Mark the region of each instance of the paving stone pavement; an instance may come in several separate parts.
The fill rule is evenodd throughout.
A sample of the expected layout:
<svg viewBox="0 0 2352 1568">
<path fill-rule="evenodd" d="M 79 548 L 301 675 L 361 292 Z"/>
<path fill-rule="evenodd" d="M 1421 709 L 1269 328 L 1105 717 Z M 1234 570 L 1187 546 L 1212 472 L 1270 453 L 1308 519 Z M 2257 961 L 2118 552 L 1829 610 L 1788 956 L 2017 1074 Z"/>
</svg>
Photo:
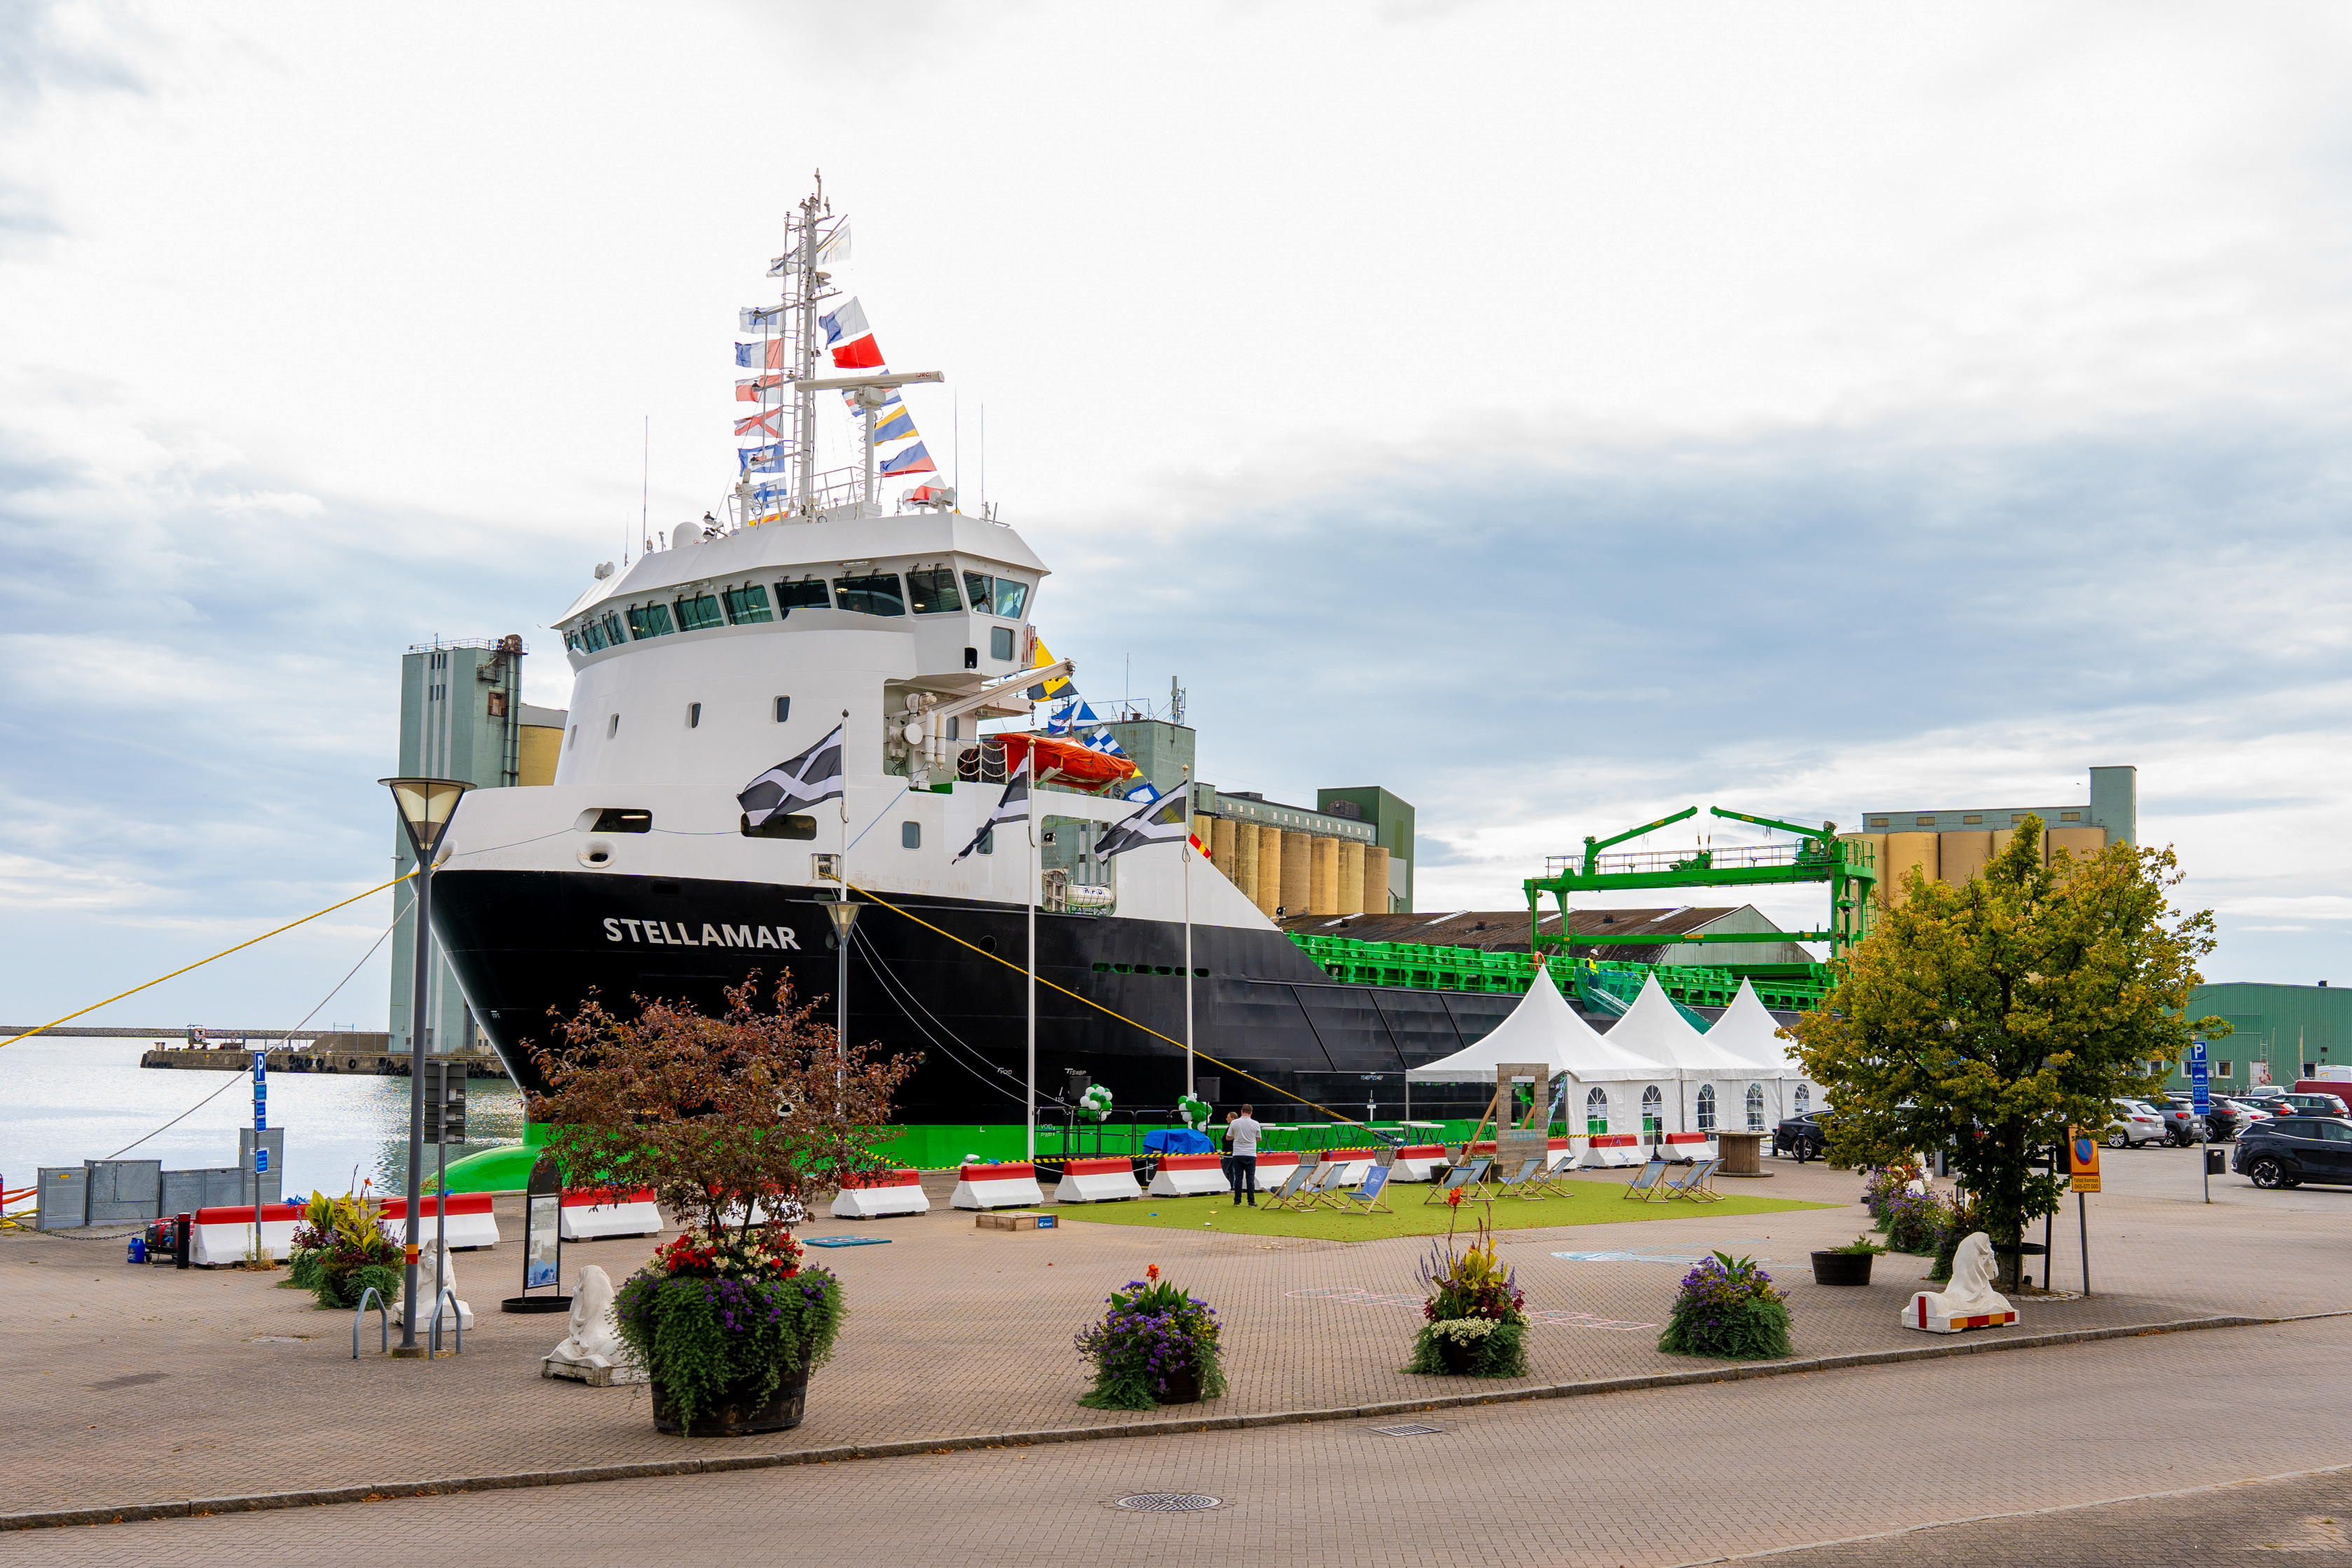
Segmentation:
<svg viewBox="0 0 2352 1568">
<path fill-rule="evenodd" d="M 1077 1222 L 1038 1233 L 978 1232 L 968 1215 L 944 1210 L 864 1226 L 822 1221 L 806 1229 L 891 1237 L 891 1244 L 821 1253 L 846 1280 L 853 1308 L 839 1356 L 812 1381 L 809 1421 L 796 1431 L 754 1439 L 677 1438 L 654 1433 L 642 1389 L 595 1390 L 540 1378 L 537 1359 L 562 1333 L 560 1322 L 497 1312 L 520 1269 L 518 1247 L 458 1255 L 462 1290 L 479 1315 L 463 1356 L 425 1364 L 377 1357 L 372 1319 L 362 1360 L 351 1360 L 349 1316 L 320 1312 L 267 1275 L 127 1267 L 119 1248 L 16 1234 L 0 1237 L 0 1342 L 16 1371 L 0 1400 L 16 1458 L 0 1484 L 0 1513 L 163 1500 L 1097 1426 L 1107 1417 L 1074 1404 L 1086 1380 L 1069 1340 L 1111 1289 L 1153 1261 L 1218 1306 L 1228 1325 L 1231 1396 L 1145 1417 L 1179 1427 L 1199 1417 L 1343 1406 L 1465 1391 L 1459 1383 L 1398 1372 L 1417 1320 L 1412 1270 L 1427 1244 L 1409 1239 L 1357 1245 L 1144 1230 Z M 1503 1256 L 1517 1267 L 1538 1325 L 1530 1337 L 1531 1385 L 1689 1370 L 1691 1361 L 1657 1354 L 1654 1338 L 1686 1261 L 1715 1247 L 1764 1257 L 1790 1292 L 1801 1355 L 1917 1347 L 1924 1340 L 1895 1322 L 1925 1260 L 1887 1256 L 1868 1290 L 1828 1291 L 1811 1283 L 1805 1252 L 1848 1239 L 1866 1223 L 1858 1206 L 1831 1210 L 1503 1233 Z M 2025 1304 L 2021 1333 L 2165 1322 L 2220 1313 L 2274 1316 L 2352 1307 L 2352 1260 L 2340 1246 L 2341 1211 L 2293 1204 L 2215 1206 L 2119 1192 L 2093 1198 L 2094 1297 Z M 1860 1186 L 1853 1174 L 1781 1164 L 1773 1196 L 1849 1200 Z M 596 1261 L 618 1280 L 646 1258 L 649 1241 L 615 1240 L 566 1248 L 566 1270 Z M 2194 1151 L 2134 1151 L 2153 1182 L 2194 1181 Z M 2057 1283 L 2074 1278 L 2071 1233 L 2061 1229 Z M 1560 1259 L 1556 1252 L 1617 1254 L 1608 1261 Z M 520 1235 L 519 1212 L 501 1213 L 506 1235 Z"/>
<path fill-rule="evenodd" d="M 436 1568 L 457 1560 L 530 1568 L 745 1560 L 779 1563 L 889 1563 L 896 1568 L 980 1568 L 1084 1553 L 1095 1560 L 1244 1563 L 1266 1568 L 1536 1563 L 1570 1568 L 1659 1568 L 1771 1551 L 1770 1568 L 1843 1568 L 1890 1563 L 2229 1563 L 2268 1544 L 2333 1551 L 2352 1495 L 2342 1476 L 2267 1488 L 2236 1483 L 2352 1461 L 2340 1391 L 2352 1369 L 2352 1323 L 2332 1321 L 2143 1338 L 1741 1382 L 1467 1408 L 1430 1417 L 1441 1433 L 1399 1438 L 1356 1420 L 430 1498 L 0 1535 L 0 1563 L 123 1568 L 236 1562 L 249 1567 L 364 1561 L 375 1568 Z M 1221 1499 L 1218 1509 L 1181 1515 L 1125 1513 L 1114 1500 L 1142 1490 L 1186 1490 Z M 2053 1508 L 2074 1511 L 1887 1536 L 1923 1524 Z M 2107 1500 L 2216 1486 L 2226 1490 L 2084 1511 Z"/>
</svg>

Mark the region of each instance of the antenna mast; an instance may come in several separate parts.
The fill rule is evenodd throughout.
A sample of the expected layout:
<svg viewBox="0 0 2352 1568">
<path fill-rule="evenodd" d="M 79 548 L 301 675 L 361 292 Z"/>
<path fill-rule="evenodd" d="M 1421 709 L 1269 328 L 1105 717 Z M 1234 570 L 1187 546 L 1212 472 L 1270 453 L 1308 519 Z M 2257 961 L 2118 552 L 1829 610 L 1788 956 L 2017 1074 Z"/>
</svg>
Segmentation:
<svg viewBox="0 0 2352 1568">
<path fill-rule="evenodd" d="M 815 432 L 814 392 L 807 385 L 816 371 L 817 224 L 820 216 L 830 212 L 823 195 L 821 170 L 816 172 L 814 192 L 801 204 L 796 260 L 797 308 L 794 385 L 795 425 L 795 503 L 801 517 L 814 518 L 816 509 L 814 493 Z"/>
</svg>

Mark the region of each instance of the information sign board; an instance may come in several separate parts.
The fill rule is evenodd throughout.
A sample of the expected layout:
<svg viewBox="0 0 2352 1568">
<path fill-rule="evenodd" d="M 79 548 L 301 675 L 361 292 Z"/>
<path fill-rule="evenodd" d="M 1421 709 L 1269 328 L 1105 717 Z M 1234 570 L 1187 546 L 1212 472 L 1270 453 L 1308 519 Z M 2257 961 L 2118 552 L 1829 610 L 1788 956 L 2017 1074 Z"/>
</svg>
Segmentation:
<svg viewBox="0 0 2352 1568">
<path fill-rule="evenodd" d="M 2099 1144 L 2095 1136 L 2081 1128 L 2073 1129 L 2066 1145 L 2067 1168 L 2072 1190 L 2079 1194 L 2100 1191 Z"/>
</svg>

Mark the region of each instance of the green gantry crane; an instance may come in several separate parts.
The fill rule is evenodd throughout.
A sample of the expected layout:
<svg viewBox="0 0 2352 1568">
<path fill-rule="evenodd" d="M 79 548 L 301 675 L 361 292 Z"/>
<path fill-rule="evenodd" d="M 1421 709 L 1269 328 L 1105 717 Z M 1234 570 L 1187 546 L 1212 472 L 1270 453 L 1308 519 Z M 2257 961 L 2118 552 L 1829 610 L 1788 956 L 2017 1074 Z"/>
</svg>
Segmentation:
<svg viewBox="0 0 2352 1568">
<path fill-rule="evenodd" d="M 1865 840 L 1840 840 L 1833 821 L 1813 828 L 1717 807 L 1708 808 L 1712 815 L 1797 834 L 1798 843 L 1602 854 L 1613 846 L 1693 817 L 1700 809 L 1693 807 L 1607 838 L 1586 837 L 1581 856 L 1551 857 L 1544 876 L 1524 880 L 1529 904 L 1532 951 L 1565 947 L 1570 893 L 1581 891 L 1621 892 L 1652 888 L 1727 886 L 1827 882 L 1831 892 L 1831 921 L 1828 929 L 1786 933 L 1788 940 L 1829 942 L 1833 959 L 1867 936 L 1871 922 L 1872 894 L 1877 877 L 1873 846 Z M 1662 935 L 1630 933 L 1579 935 L 1576 944 L 1658 946 L 1669 942 L 1755 944 L 1760 937 L 1753 933 Z M 1549 892 L 1558 902 L 1563 933 L 1548 938 L 1540 930 L 1540 898 Z"/>
</svg>

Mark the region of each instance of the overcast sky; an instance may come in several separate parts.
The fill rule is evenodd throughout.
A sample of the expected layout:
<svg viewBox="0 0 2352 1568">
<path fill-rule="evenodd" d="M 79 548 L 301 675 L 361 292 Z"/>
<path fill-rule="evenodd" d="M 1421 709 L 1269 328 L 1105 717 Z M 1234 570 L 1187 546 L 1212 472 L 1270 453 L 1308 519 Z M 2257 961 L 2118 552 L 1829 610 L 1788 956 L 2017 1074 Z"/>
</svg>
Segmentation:
<svg viewBox="0 0 2352 1568">
<path fill-rule="evenodd" d="M 733 475 L 732 331 L 815 168 L 857 236 L 845 274 L 896 367 L 947 372 L 908 400 L 943 467 L 985 493 L 1055 568 L 1036 619 L 1097 703 L 1184 682 L 1209 780 L 1310 802 L 1318 784 L 1383 783 L 1418 805 L 1423 907 L 1508 907 L 1546 854 L 1695 802 L 1854 825 L 1864 809 L 2080 800 L 2092 764 L 2138 765 L 2144 841 L 2179 845 L 2192 902 L 2221 913 L 2212 978 L 2347 981 L 2346 412 L 2352 383 L 2352 12 L 2319 5 L 1211 5 L 774 6 L 62 6 L 0 2 L 0 1021 L 36 1023 L 387 877 L 399 654 L 432 636 L 525 635 L 532 701 L 567 701 L 561 641 L 543 627 L 639 528 L 700 515 Z M 353 965 L 392 916 L 383 895 L 109 1010 L 115 1022 L 289 1026 Z M 380 1028 L 387 987 L 381 953 L 319 1018 Z M 1767 904 L 1791 923 L 1821 917 L 1811 891 Z"/>
</svg>

